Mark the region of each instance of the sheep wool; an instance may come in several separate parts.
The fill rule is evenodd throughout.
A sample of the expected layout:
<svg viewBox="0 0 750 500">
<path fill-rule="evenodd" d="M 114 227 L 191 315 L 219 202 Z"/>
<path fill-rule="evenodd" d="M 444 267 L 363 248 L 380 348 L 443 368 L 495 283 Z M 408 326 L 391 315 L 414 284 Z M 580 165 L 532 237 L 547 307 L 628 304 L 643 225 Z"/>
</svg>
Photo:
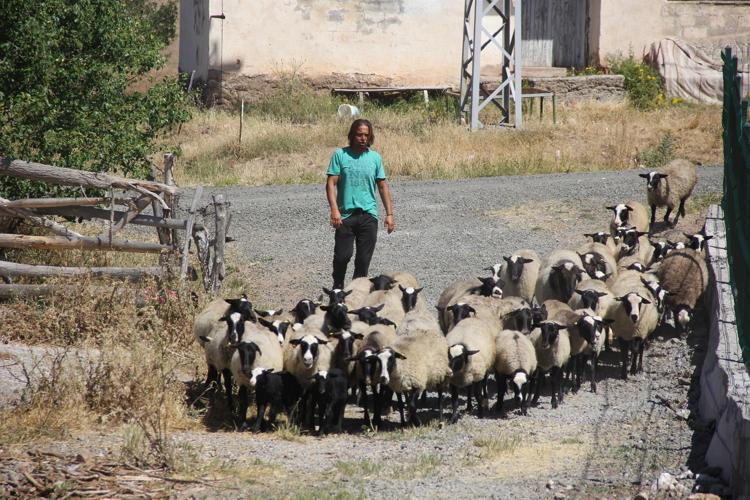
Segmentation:
<svg viewBox="0 0 750 500">
<path fill-rule="evenodd" d="M 283 371 L 283 352 L 276 336 L 272 333 L 261 329 L 249 322 L 246 326 L 246 331 L 240 344 L 245 344 L 254 343 L 260 351 L 256 355 L 252 368 L 273 369 L 277 372 Z M 235 351 L 231 360 L 231 370 L 235 381 L 239 384 L 248 387 L 250 386 L 250 379 L 247 374 L 242 369 L 242 364 L 239 351 Z"/>
<path fill-rule="evenodd" d="M 416 390 L 420 391 L 445 386 L 451 374 L 448 362 L 448 344 L 445 337 L 437 330 L 421 330 L 403 336 L 399 336 L 391 346 L 394 351 L 399 353 L 407 359 L 398 359 L 390 376 L 389 385 L 394 392 L 401 393 Z"/>
<path fill-rule="evenodd" d="M 686 201 L 691 195 L 697 182 L 696 168 L 692 162 L 682 159 L 676 159 L 656 171 L 657 174 L 666 175 L 666 178 L 659 179 L 656 188 L 647 190 L 647 199 L 652 211 L 651 220 L 653 224 L 657 207 L 666 207 L 665 221 L 668 221 L 668 217 L 677 205 L 678 211 L 673 222 L 675 225 L 680 215 L 685 216 L 684 205 Z"/>
<path fill-rule="evenodd" d="M 353 280 L 345 287 L 344 292 L 350 292 L 344 300 L 344 302 L 350 310 L 358 309 L 364 305 L 364 301 L 371 291 L 372 283 L 368 277 L 361 277 Z"/>
<path fill-rule="evenodd" d="M 465 351 L 479 351 L 469 356 L 463 370 L 457 373 L 454 372 L 449 383 L 459 388 L 463 388 L 483 380 L 494 364 L 496 351 L 495 344 L 495 337 L 499 332 L 496 327 L 479 318 L 467 318 L 459 323 L 456 327 L 447 334 L 446 339 L 448 346 L 448 358 L 459 356 Z"/>
<path fill-rule="evenodd" d="M 499 276 L 505 284 L 503 288 L 503 293 L 505 297 L 514 296 L 520 297 L 529 302 L 533 299 L 541 266 L 541 260 L 538 254 L 534 250 L 528 249 L 521 249 L 513 253 L 507 260 L 516 262 L 519 259 L 527 259 L 532 261 L 523 264 L 520 276 L 514 281 L 508 265 L 505 266 Z"/>
<path fill-rule="evenodd" d="M 496 355 L 494 363 L 495 370 L 500 374 L 509 377 L 514 377 L 512 382 L 516 384 L 520 390 L 523 383 L 527 382 L 529 377 L 536 371 L 537 363 L 536 350 L 531 340 L 520 332 L 511 330 L 503 330 L 496 336 Z M 525 371 L 525 377 L 516 378 L 514 374 L 519 370 Z"/>
<path fill-rule="evenodd" d="M 666 303 L 672 307 L 680 305 L 686 305 L 694 309 L 700 297 L 707 288 L 709 277 L 705 259 L 702 253 L 692 249 L 675 250 L 665 257 L 656 273 L 662 287 L 671 292 L 666 298 Z"/>
<path fill-rule="evenodd" d="M 555 290 L 550 280 L 551 275 L 554 271 L 553 267 L 558 267 L 562 266 L 566 274 L 574 275 L 578 272 L 585 274 L 583 265 L 579 256 L 575 251 L 560 249 L 554 251 L 547 257 L 538 277 L 535 291 L 535 295 L 538 302 L 542 304 L 545 300 L 554 299 L 565 301 L 569 300 L 570 296 L 565 297 L 565 290 Z M 580 282 L 580 277 L 572 281 Z M 574 290 L 570 290 L 571 295 Z"/>
</svg>

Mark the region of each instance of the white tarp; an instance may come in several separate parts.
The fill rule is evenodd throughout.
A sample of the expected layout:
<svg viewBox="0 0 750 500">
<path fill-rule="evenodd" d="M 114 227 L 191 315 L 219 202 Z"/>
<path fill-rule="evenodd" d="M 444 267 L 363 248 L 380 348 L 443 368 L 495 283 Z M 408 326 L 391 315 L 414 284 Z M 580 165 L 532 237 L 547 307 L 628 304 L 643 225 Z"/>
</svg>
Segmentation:
<svg viewBox="0 0 750 500">
<path fill-rule="evenodd" d="M 658 69 L 665 83 L 667 98 L 678 97 L 687 101 L 709 103 L 721 103 L 723 99 L 723 78 L 721 58 L 720 53 L 708 55 L 700 49 L 683 40 L 672 38 L 666 38 L 652 44 L 647 57 Z M 742 63 L 746 64 L 750 61 L 740 61 L 740 72 L 746 82 L 750 78 L 747 68 L 742 69 Z"/>
</svg>

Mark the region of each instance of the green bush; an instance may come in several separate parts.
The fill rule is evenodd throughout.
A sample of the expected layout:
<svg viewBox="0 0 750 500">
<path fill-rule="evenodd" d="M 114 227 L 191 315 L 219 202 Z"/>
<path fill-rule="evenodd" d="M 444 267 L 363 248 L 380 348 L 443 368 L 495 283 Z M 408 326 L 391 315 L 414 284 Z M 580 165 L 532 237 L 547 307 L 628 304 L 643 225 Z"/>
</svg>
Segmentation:
<svg viewBox="0 0 750 500">
<path fill-rule="evenodd" d="M 149 158 L 156 150 L 155 138 L 167 127 L 188 120 L 190 114 L 180 82 L 174 77 L 150 83 L 150 88 L 143 92 L 132 91 L 131 85 L 142 81 L 149 72 L 162 66 L 164 61 L 161 51 L 174 34 L 175 10 L 173 2 L 165 2 L 160 8 L 149 0 L 5 0 L 1 11 L 13 14 L 0 17 L 0 155 L 89 171 L 110 171 L 143 178 L 151 172 Z M 4 177 L 0 182 L 0 195 L 7 197 L 40 196 L 61 193 L 65 189 Z"/>
<path fill-rule="evenodd" d="M 636 162 L 646 168 L 652 169 L 659 168 L 665 165 L 669 162 L 674 159 L 674 138 L 670 133 L 666 133 L 658 143 L 640 152 L 636 156 Z"/>
<path fill-rule="evenodd" d="M 645 110 L 652 109 L 665 105 L 666 101 L 664 91 L 664 86 L 658 71 L 650 66 L 636 60 L 631 52 L 627 58 L 620 55 L 608 58 L 608 64 L 612 73 L 624 75 L 625 79 L 625 85 L 631 104 L 636 108 Z"/>
<path fill-rule="evenodd" d="M 259 102 L 249 107 L 249 112 L 271 117 L 278 120 L 298 124 L 310 124 L 335 115 L 340 104 L 345 102 L 341 99 L 327 94 L 318 93 L 308 84 L 295 74 L 283 74 L 279 77 L 282 82 L 281 87 Z"/>
</svg>

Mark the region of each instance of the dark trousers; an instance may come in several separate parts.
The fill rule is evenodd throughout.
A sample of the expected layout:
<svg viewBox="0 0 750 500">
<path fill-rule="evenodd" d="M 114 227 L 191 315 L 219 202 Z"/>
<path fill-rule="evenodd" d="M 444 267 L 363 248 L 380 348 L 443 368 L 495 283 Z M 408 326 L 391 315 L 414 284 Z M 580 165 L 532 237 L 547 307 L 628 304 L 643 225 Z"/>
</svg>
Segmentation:
<svg viewBox="0 0 750 500">
<path fill-rule="evenodd" d="M 369 267 L 377 239 L 378 220 L 368 213 L 359 211 L 342 220 L 342 225 L 335 231 L 335 242 L 333 262 L 333 288 L 343 288 L 345 279 L 347 266 L 354 252 L 354 245 L 356 240 L 356 254 L 353 278 L 364 277 L 368 275 Z"/>
</svg>

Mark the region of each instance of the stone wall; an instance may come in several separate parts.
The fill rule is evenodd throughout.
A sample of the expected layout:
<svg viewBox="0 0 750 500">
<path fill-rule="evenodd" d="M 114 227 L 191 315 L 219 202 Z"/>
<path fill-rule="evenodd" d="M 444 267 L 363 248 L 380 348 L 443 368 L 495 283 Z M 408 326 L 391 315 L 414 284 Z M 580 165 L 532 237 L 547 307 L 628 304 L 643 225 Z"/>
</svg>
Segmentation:
<svg viewBox="0 0 750 500">
<path fill-rule="evenodd" d="M 620 75 L 593 75 L 589 76 L 580 76 L 545 78 L 527 79 L 529 86 L 550 90 L 555 92 L 557 98 L 563 101 L 595 100 L 616 102 L 624 100 L 627 95 L 624 84 L 624 77 Z"/>
</svg>

